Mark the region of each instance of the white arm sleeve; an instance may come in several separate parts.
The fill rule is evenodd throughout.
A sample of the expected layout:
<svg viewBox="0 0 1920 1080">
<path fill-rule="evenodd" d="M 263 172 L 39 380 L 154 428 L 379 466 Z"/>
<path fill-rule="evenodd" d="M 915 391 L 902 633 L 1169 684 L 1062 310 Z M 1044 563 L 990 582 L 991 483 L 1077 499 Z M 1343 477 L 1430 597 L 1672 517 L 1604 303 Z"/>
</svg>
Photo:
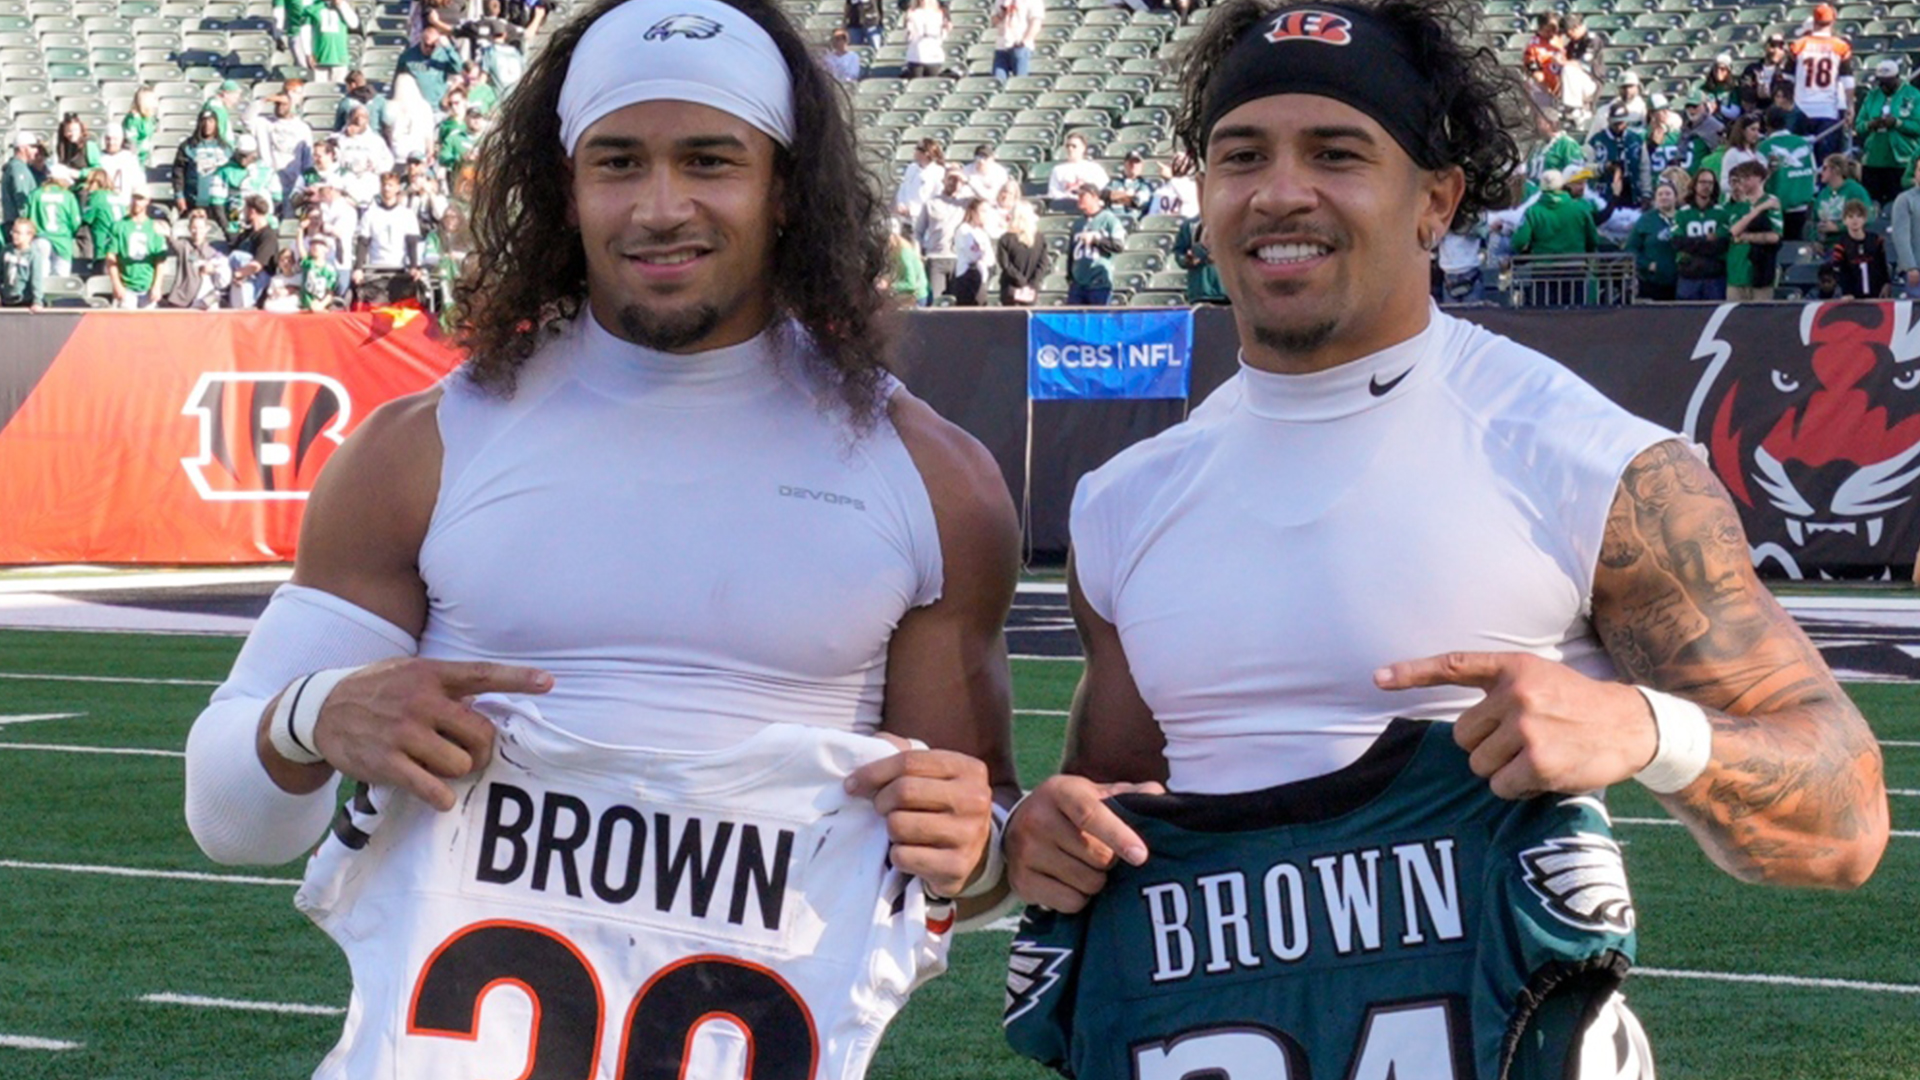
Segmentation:
<svg viewBox="0 0 1920 1080">
<path fill-rule="evenodd" d="M 322 834 L 335 807 L 335 785 L 325 785 L 309 795 L 287 794 L 272 781 L 259 759 L 256 744 L 259 721 L 269 702 L 295 678 L 328 668 L 349 667 L 417 653 L 417 642 L 401 628 L 332 594 L 289 583 L 278 589 L 243 647 L 228 678 L 193 725 L 186 747 L 185 817 L 191 833 L 207 857 L 224 864 L 274 865 L 301 857 Z"/>
</svg>

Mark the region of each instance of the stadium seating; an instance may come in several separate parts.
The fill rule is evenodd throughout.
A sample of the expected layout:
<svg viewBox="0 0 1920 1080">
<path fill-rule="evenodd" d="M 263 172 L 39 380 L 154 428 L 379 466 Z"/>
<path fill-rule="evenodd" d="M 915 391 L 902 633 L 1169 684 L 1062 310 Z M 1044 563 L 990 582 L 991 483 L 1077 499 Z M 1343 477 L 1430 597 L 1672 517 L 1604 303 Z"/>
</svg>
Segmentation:
<svg viewBox="0 0 1920 1080">
<path fill-rule="evenodd" d="M 902 43 L 860 48 L 870 76 L 854 87 L 852 99 L 872 163 L 895 178 L 912 158 L 912 144 L 924 136 L 942 140 L 955 160 L 966 160 L 975 144 L 992 143 L 1029 197 L 1039 194 L 1069 132 L 1087 136 L 1094 156 L 1114 175 L 1128 150 L 1147 155 L 1154 176 L 1174 149 L 1171 125 L 1178 96 L 1165 82 L 1169 50 L 1193 35 L 1207 8 L 1185 26 L 1169 11 L 1134 12 L 1099 0 L 1047 0 L 1047 21 L 1026 76 L 999 82 L 990 77 L 994 35 L 983 5 L 954 0 L 948 50 L 952 77 L 904 80 Z M 296 71 L 270 38 L 272 0 L 0 0 L 0 101 L 10 130 L 29 129 L 50 138 L 62 113 L 78 113 L 93 131 L 120 122 L 141 83 L 155 87 L 162 114 L 149 180 L 159 193 L 174 146 L 188 134 L 200 104 L 223 77 L 253 82 L 261 95 Z M 1807 11 L 1804 3 L 1740 3 L 1729 0 L 1481 0 L 1485 41 L 1516 66 L 1537 12 L 1578 11 L 1608 42 L 1609 75 L 1631 66 L 1646 80 L 1646 92 L 1680 96 L 1698 82 L 1715 51 L 1731 51 L 1740 66 L 1756 56 L 1765 33 L 1797 34 Z M 1920 0 L 1879 0 L 1840 5 L 1840 29 L 1854 40 L 1863 71 L 1885 55 L 1900 58 L 1920 49 Z M 353 38 L 354 64 L 383 84 L 406 40 L 406 0 L 379 0 L 361 7 L 363 32 Z M 1146 261 L 1164 259 L 1173 229 L 1156 221 L 1138 231 L 1120 260 L 1127 274 L 1147 274 L 1138 298 L 1149 302 L 1178 287 L 1170 272 Z M 800 24 L 822 40 L 840 24 L 844 0 L 788 0 Z M 334 88 L 314 87 L 302 115 L 319 128 L 332 125 Z M 1070 220 L 1048 216 L 1042 229 L 1055 238 Z"/>
</svg>

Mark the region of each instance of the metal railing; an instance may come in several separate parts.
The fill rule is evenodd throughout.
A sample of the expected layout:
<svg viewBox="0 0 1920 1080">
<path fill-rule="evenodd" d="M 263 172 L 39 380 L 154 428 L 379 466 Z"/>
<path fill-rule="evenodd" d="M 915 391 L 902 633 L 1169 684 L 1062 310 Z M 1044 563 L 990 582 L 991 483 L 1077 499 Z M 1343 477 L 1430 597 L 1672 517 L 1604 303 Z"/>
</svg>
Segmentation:
<svg viewBox="0 0 1920 1080">
<path fill-rule="evenodd" d="M 1633 256 L 1625 251 L 1577 255 L 1513 256 L 1506 285 L 1509 302 L 1512 306 L 1537 308 L 1568 307 L 1608 307 L 1629 305 L 1634 302 L 1637 292 L 1637 278 Z"/>
</svg>

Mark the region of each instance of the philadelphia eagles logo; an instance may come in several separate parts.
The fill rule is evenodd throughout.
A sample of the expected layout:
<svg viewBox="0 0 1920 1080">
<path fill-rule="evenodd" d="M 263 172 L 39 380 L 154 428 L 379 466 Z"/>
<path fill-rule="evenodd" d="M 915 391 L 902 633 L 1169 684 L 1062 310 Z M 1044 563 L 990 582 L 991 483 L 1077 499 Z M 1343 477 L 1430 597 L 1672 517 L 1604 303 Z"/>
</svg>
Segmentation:
<svg viewBox="0 0 1920 1080">
<path fill-rule="evenodd" d="M 1039 946 L 1031 941 L 1015 940 L 1010 947 L 1003 1025 L 1010 1024 L 1034 1008 L 1063 975 L 1061 969 L 1072 956 L 1072 949 Z"/>
<path fill-rule="evenodd" d="M 665 41 L 678 34 L 697 40 L 710 39 L 720 34 L 723 28 L 721 24 L 706 17 L 688 14 L 668 16 L 652 26 L 643 36 L 646 41 Z"/>
<path fill-rule="evenodd" d="M 1624 934 L 1634 930 L 1635 918 L 1620 848 L 1611 837 L 1585 832 L 1569 837 L 1556 837 L 1518 854 L 1526 885 L 1539 897 L 1550 914 L 1566 924 L 1583 930 Z"/>
</svg>

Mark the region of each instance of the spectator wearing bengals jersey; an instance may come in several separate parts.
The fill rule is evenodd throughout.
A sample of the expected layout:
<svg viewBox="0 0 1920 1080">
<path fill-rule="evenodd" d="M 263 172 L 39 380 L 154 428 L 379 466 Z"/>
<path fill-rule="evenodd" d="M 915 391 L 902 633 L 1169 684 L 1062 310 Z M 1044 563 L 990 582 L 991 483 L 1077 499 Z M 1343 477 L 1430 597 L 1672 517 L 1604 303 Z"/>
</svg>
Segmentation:
<svg viewBox="0 0 1920 1080">
<path fill-rule="evenodd" d="M 1537 107 L 1550 116 L 1557 116 L 1560 105 L 1562 79 L 1566 58 L 1560 34 L 1561 28 L 1558 16 L 1549 12 L 1538 15 L 1536 22 L 1536 34 L 1523 51 L 1522 66 L 1527 78 L 1526 85 Z"/>
<path fill-rule="evenodd" d="M 1793 79 L 1795 105 L 1804 117 L 1800 133 L 1814 139 L 1817 158 L 1846 151 L 1852 125 L 1854 82 L 1852 44 L 1835 32 L 1835 8 L 1829 3 L 1819 3 L 1813 10 L 1811 30 L 1791 43 L 1788 67 Z"/>
</svg>

